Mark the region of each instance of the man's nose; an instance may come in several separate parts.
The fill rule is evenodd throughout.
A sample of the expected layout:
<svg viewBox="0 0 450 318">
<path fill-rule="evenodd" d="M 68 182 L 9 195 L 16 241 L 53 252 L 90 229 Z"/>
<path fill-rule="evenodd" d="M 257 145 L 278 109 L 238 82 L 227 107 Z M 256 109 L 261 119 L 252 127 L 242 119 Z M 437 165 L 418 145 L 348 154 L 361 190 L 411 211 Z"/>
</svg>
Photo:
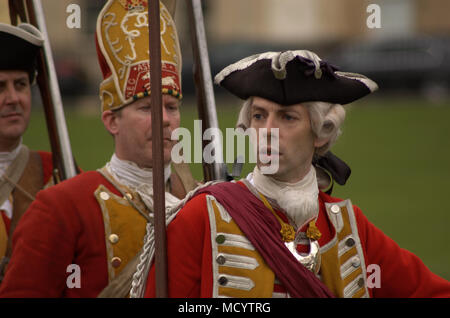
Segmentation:
<svg viewBox="0 0 450 318">
<path fill-rule="evenodd" d="M 165 126 L 169 126 L 170 124 L 169 115 L 168 117 L 168 112 L 165 106 L 163 104 L 162 111 L 162 117 L 163 127 Z"/>
<path fill-rule="evenodd" d="M 269 114 L 265 122 L 265 128 L 267 129 L 266 134 L 266 135 L 270 137 L 271 133 L 271 129 L 274 128 L 279 128 L 276 120 L 276 116 L 273 114 Z"/>
<path fill-rule="evenodd" d="M 15 85 L 9 84 L 6 89 L 6 103 L 9 104 L 15 104 L 19 103 L 19 96 L 14 86 Z"/>
</svg>

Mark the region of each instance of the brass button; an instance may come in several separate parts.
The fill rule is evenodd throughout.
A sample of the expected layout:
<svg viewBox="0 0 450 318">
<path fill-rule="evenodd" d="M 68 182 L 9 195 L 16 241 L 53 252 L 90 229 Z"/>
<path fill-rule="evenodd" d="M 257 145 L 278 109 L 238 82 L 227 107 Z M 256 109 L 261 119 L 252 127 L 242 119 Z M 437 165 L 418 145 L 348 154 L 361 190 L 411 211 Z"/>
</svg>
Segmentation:
<svg viewBox="0 0 450 318">
<path fill-rule="evenodd" d="M 225 236 L 221 234 L 219 235 L 217 235 L 216 238 L 216 242 L 219 244 L 223 244 L 225 241 Z"/>
<path fill-rule="evenodd" d="M 119 240 L 119 236 L 116 234 L 112 234 L 109 236 L 109 240 L 112 244 L 116 244 Z"/>
<path fill-rule="evenodd" d="M 364 279 L 362 277 L 358 280 L 357 284 L 360 288 L 364 287 Z"/>
<path fill-rule="evenodd" d="M 100 198 L 105 201 L 108 200 L 109 200 L 110 197 L 108 193 L 106 192 L 101 192 L 100 194 Z"/>
<path fill-rule="evenodd" d="M 221 265 L 225 264 L 226 260 L 226 259 L 223 255 L 219 255 L 216 259 L 217 263 Z"/>
<path fill-rule="evenodd" d="M 330 209 L 332 213 L 337 214 L 340 212 L 340 207 L 337 205 L 332 205 Z"/>
<path fill-rule="evenodd" d="M 128 193 L 125 193 L 125 197 L 129 199 L 130 200 L 134 199 L 133 198 L 132 194 Z"/>
<path fill-rule="evenodd" d="M 355 245 L 355 241 L 354 239 L 350 237 L 350 238 L 347 239 L 345 243 L 348 247 L 351 247 Z"/>
<path fill-rule="evenodd" d="M 221 286 L 225 286 L 228 282 L 228 279 L 224 276 L 220 276 L 222 277 L 219 277 L 218 281 Z"/>
<path fill-rule="evenodd" d="M 356 257 L 353 257 L 351 262 L 353 267 L 356 268 L 357 268 L 361 265 L 361 261 L 360 261 L 359 257 L 355 256 Z"/>
<path fill-rule="evenodd" d="M 122 261 L 119 257 L 114 257 L 111 259 L 111 263 L 114 268 L 118 268 L 121 265 Z"/>
</svg>

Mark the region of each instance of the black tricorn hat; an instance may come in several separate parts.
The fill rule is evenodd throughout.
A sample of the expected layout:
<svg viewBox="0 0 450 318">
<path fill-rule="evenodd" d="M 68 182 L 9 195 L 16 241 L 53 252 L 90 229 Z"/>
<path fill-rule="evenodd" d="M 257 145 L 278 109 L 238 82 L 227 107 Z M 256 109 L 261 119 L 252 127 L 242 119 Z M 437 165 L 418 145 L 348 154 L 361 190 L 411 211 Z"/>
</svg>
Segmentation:
<svg viewBox="0 0 450 318">
<path fill-rule="evenodd" d="M 320 59 L 315 53 L 305 50 L 295 50 L 297 51 L 269 52 L 255 55 L 248 57 L 228 66 L 215 76 L 215 82 L 240 98 L 245 100 L 255 95 L 275 102 L 281 105 L 290 105 L 305 102 L 319 101 L 345 105 L 377 90 L 378 86 L 374 81 L 360 74 L 343 72 L 339 72 L 336 67 Z"/>
<path fill-rule="evenodd" d="M 22 70 L 28 72 L 30 76 L 30 83 L 34 80 L 36 65 L 36 61 L 39 50 L 43 44 L 43 37 L 39 30 L 30 24 L 24 23 L 16 26 L 0 23 L 0 42 L 2 46 L 2 50 L 0 50 L 0 70 Z"/>
</svg>

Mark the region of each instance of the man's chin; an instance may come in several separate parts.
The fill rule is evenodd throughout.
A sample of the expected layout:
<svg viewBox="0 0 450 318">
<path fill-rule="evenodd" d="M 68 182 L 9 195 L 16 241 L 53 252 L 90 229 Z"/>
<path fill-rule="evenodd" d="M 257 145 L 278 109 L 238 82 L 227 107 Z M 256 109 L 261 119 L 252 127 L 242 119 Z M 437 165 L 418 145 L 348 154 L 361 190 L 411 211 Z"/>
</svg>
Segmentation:
<svg viewBox="0 0 450 318">
<path fill-rule="evenodd" d="M 166 166 L 171 163 L 172 159 L 172 153 L 173 145 L 169 146 L 171 147 L 164 147 L 164 165 Z"/>
<path fill-rule="evenodd" d="M 1 131 L 0 132 L 0 136 L 5 140 L 9 140 L 12 142 L 13 142 L 20 139 L 23 135 L 24 134 L 25 130 L 20 127 L 20 128 L 9 129 Z"/>
<path fill-rule="evenodd" d="M 170 153 L 168 156 L 164 155 L 164 166 L 166 166 L 170 164 L 172 160 L 171 159 Z"/>
</svg>

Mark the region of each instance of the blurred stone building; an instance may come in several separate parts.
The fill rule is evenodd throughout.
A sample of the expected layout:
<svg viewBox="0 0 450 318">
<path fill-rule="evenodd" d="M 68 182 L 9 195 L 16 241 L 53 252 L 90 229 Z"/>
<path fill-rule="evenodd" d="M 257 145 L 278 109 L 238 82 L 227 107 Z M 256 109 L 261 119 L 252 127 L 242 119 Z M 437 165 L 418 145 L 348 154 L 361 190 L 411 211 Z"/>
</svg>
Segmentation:
<svg viewBox="0 0 450 318">
<path fill-rule="evenodd" d="M 300 41 L 333 41 L 351 38 L 360 38 L 372 36 L 387 36 L 396 33 L 419 33 L 423 32 L 436 33 L 450 33 L 450 20 L 448 16 L 450 9 L 450 1 L 444 0 L 339 0 L 335 1 L 321 0 L 216 0 L 206 2 L 208 11 L 209 32 L 219 39 L 233 39 L 240 38 L 248 40 L 264 40 L 291 42 Z M 365 23 L 370 14 L 366 11 L 369 4 L 378 4 L 381 10 L 381 29 L 369 29 Z"/>
<path fill-rule="evenodd" d="M 437 34 L 450 35 L 450 20 L 447 15 L 450 11 L 450 1 L 445 0 L 267 0 L 203 0 L 206 29 L 210 47 L 223 43 L 245 43 L 262 42 L 274 46 L 282 44 L 297 48 L 304 47 L 328 47 L 349 41 L 358 41 L 364 39 L 388 37 L 394 35 Z M 94 38 L 96 18 L 105 0 L 42 0 L 47 22 L 47 26 L 58 69 L 58 75 L 65 80 L 62 84 L 66 94 L 76 96 L 80 94 L 95 95 L 101 76 L 97 61 Z M 190 61 L 189 28 L 186 12 L 185 1 L 178 0 L 176 19 L 185 60 Z M 381 29 L 371 29 L 367 27 L 367 19 L 370 14 L 367 9 L 370 4 L 376 4 L 380 7 Z M 71 13 L 66 11 L 70 4 L 77 4 L 80 8 L 81 28 L 70 29 L 65 22 Z M 7 0 L 0 0 L 0 22 L 9 23 Z"/>
</svg>

